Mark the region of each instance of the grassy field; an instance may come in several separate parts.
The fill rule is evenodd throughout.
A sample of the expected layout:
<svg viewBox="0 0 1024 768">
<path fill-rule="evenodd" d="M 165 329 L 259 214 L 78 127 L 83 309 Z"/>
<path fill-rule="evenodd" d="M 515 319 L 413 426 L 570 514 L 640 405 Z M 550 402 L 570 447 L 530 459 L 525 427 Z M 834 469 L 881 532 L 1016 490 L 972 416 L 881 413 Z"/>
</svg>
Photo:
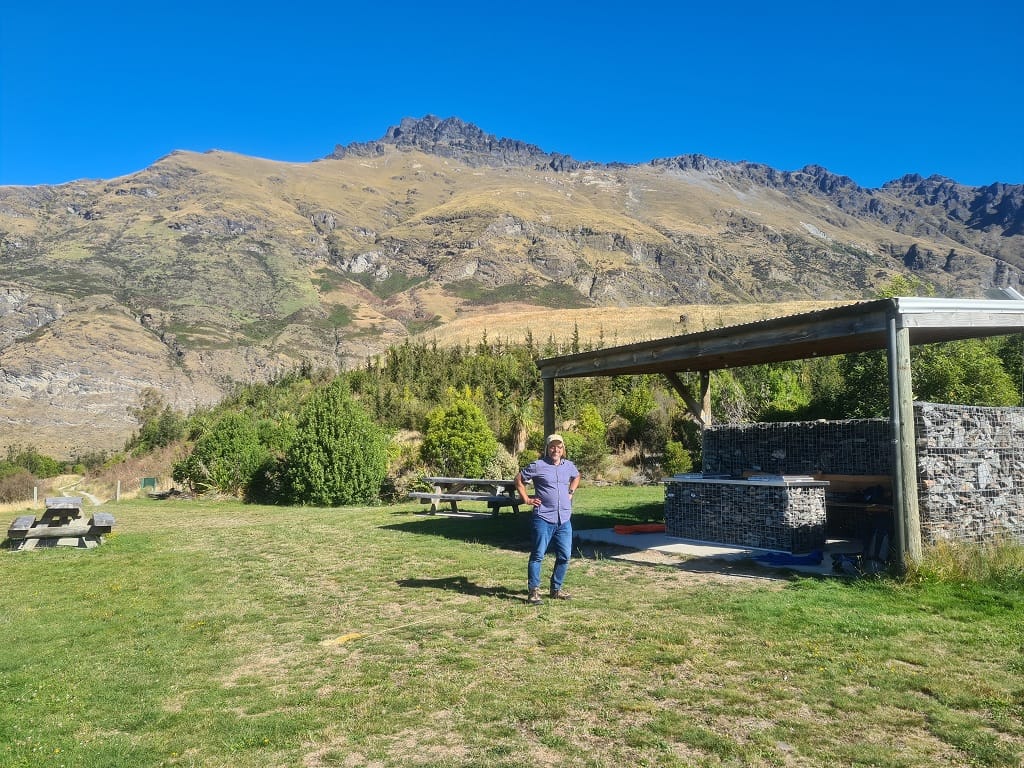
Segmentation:
<svg viewBox="0 0 1024 768">
<path fill-rule="evenodd" d="M 623 561 L 610 550 L 580 550 L 566 581 L 576 600 L 534 608 L 524 604 L 527 530 L 525 517 L 457 519 L 422 516 L 418 505 L 343 509 L 275 508 L 216 502 L 138 500 L 107 506 L 117 517 L 115 532 L 97 549 L 0 553 L 0 766 L 26 766 L 260 766 L 1020 766 L 1024 752 L 1024 593 L 970 585 L 795 579 L 776 574 L 717 571 L 668 557 Z M 649 519 L 660 511 L 661 488 L 583 488 L 577 501 L 577 528 Z"/>
</svg>

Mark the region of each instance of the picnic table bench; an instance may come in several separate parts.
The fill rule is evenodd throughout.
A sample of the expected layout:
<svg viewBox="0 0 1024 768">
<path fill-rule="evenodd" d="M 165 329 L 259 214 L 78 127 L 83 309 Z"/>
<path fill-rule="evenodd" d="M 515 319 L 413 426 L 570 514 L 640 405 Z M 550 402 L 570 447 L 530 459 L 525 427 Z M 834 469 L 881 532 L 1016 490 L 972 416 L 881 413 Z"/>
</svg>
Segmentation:
<svg viewBox="0 0 1024 768">
<path fill-rule="evenodd" d="M 83 513 L 81 497 L 51 497 L 44 500 L 45 508 L 38 520 L 34 514 L 18 516 L 8 528 L 7 540 L 14 549 L 31 549 L 38 545 L 66 545 L 90 548 L 101 542 L 103 534 L 110 533 L 115 523 L 113 515 L 99 510 L 87 519 Z"/>
<path fill-rule="evenodd" d="M 459 512 L 458 502 L 485 502 L 492 514 L 497 515 L 502 507 L 509 506 L 518 514 L 520 502 L 513 480 L 505 480 L 489 478 L 439 477 L 424 477 L 423 481 L 433 486 L 432 491 L 418 491 L 410 492 L 410 498 L 418 499 L 423 504 L 430 504 L 430 514 L 435 514 L 444 503 L 449 504 L 451 512 Z"/>
</svg>

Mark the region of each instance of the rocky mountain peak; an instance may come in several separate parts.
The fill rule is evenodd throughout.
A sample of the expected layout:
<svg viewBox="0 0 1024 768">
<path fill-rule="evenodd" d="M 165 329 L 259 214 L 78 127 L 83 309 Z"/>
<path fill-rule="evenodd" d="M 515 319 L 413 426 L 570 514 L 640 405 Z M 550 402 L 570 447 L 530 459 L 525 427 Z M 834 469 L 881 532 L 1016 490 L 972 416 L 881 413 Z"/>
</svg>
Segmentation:
<svg viewBox="0 0 1024 768">
<path fill-rule="evenodd" d="M 404 117 L 398 125 L 389 127 L 378 141 L 337 145 L 328 159 L 339 159 L 348 155 L 371 156 L 382 154 L 386 146 L 409 150 L 417 150 L 436 155 L 460 160 L 471 165 L 502 166 L 520 166 L 557 171 L 573 171 L 584 165 L 565 154 L 546 152 L 539 147 L 519 140 L 497 137 L 457 117 L 440 118 L 429 114 L 421 118 Z"/>
</svg>

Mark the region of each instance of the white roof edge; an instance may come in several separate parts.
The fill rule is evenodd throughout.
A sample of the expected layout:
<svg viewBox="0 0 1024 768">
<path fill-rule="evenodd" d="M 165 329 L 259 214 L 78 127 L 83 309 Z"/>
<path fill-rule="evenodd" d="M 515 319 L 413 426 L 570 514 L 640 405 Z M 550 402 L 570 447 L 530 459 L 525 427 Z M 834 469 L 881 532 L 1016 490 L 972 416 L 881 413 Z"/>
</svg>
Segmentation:
<svg viewBox="0 0 1024 768">
<path fill-rule="evenodd" d="M 1005 312 L 1015 314 L 1024 313 L 1024 302 L 1017 300 L 952 299 L 948 298 L 908 297 L 894 297 L 899 312 L 903 314 L 920 314 L 932 312 L 973 311 L 996 313 Z"/>
<path fill-rule="evenodd" d="M 1024 294 L 1022 294 L 1011 286 L 1007 286 L 1002 288 L 1003 292 L 1007 294 L 1011 299 L 1014 299 L 1024 301 Z"/>
</svg>

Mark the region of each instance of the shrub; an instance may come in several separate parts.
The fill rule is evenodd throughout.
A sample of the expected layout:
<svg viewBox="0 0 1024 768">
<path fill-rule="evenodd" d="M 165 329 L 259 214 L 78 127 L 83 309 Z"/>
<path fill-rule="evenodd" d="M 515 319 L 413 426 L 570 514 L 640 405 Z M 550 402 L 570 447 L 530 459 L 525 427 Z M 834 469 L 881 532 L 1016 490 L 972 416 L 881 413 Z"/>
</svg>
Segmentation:
<svg viewBox="0 0 1024 768">
<path fill-rule="evenodd" d="M 534 450 L 528 448 L 516 455 L 515 460 L 518 469 L 522 469 L 526 467 L 538 458 L 538 453 Z"/>
<path fill-rule="evenodd" d="M 573 460 L 583 474 L 596 475 L 600 473 L 607 462 L 609 451 L 606 439 L 606 426 L 596 407 L 588 403 L 581 410 L 577 429 L 580 438 L 578 446 L 574 446 L 574 453 L 568 457 Z M 571 439 L 566 435 L 565 440 Z"/>
<path fill-rule="evenodd" d="M 8 465 L 0 469 L 0 503 L 7 503 L 24 501 L 32 498 L 37 479 L 25 468 Z"/>
<path fill-rule="evenodd" d="M 231 494 L 239 494 L 247 487 L 255 474 L 268 458 L 268 452 L 259 441 L 257 426 L 251 417 L 240 413 L 228 413 L 215 423 L 212 428 L 199 438 L 189 456 L 174 465 L 172 475 L 175 481 L 184 483 L 194 490 L 204 491 L 215 490 Z"/>
<path fill-rule="evenodd" d="M 491 478 L 513 478 L 520 468 L 515 458 L 507 450 L 504 446 L 499 445 L 498 449 L 493 457 L 485 466 L 482 477 Z"/>
<path fill-rule="evenodd" d="M 673 475 L 691 472 L 693 468 L 693 463 L 691 455 L 680 442 L 670 440 L 666 443 L 665 447 L 663 463 L 663 468 L 666 475 Z"/>
<path fill-rule="evenodd" d="M 126 449 L 135 455 L 141 455 L 171 444 L 184 437 L 186 422 L 185 417 L 175 411 L 165 403 L 162 395 L 155 388 L 148 388 L 140 394 L 138 406 L 129 409 L 129 413 L 136 418 L 140 426 L 139 431 L 130 438 L 126 444 Z"/>
<path fill-rule="evenodd" d="M 481 477 L 497 452 L 498 443 L 487 422 L 482 410 L 474 403 L 464 397 L 455 399 L 450 405 L 438 407 L 428 415 L 427 426 L 421 452 L 424 460 L 443 476 Z"/>
<path fill-rule="evenodd" d="M 93 472 L 101 468 L 109 458 L 108 453 L 104 450 L 90 450 L 82 453 L 75 453 L 72 457 L 76 474 L 84 474 L 87 472 Z"/>
<path fill-rule="evenodd" d="M 23 448 L 19 446 L 9 446 L 7 452 L 7 463 L 25 469 L 37 478 L 47 478 L 54 477 L 61 473 L 62 465 L 54 458 L 41 454 L 34 447 Z"/>
<path fill-rule="evenodd" d="M 311 395 L 300 412 L 295 438 L 288 451 L 285 464 L 288 485 L 294 503 L 332 506 L 369 502 L 378 497 L 387 471 L 387 440 L 383 431 L 373 423 L 369 415 L 351 396 L 343 379 L 339 378 L 325 388 Z"/>
<path fill-rule="evenodd" d="M 407 500 L 408 494 L 425 474 L 429 474 L 421 463 L 419 447 L 422 439 L 418 432 L 404 431 L 394 435 L 388 445 L 388 470 L 381 491 L 382 501 L 395 502 Z"/>
</svg>

